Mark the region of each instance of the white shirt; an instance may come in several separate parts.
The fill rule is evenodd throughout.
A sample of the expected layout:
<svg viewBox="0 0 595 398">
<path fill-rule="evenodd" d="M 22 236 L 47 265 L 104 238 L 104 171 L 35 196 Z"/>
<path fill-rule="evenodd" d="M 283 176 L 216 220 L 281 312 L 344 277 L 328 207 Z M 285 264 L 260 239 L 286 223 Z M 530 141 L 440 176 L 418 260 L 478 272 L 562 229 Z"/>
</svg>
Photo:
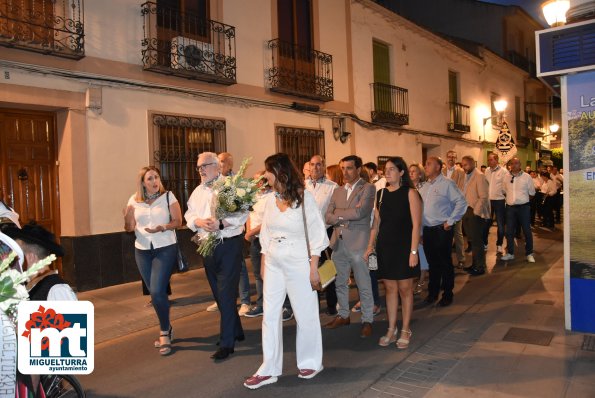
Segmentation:
<svg viewBox="0 0 595 398">
<path fill-rule="evenodd" d="M 51 287 L 48 293 L 47 301 L 79 301 L 76 295 L 72 289 L 68 284 L 57 284 Z M 55 271 L 48 273 L 48 276 L 52 274 L 58 274 L 58 271 Z M 34 285 L 27 288 L 29 291 L 38 283 L 42 280 L 42 279 Z"/>
<path fill-rule="evenodd" d="M 376 190 L 377 191 L 378 191 L 386 187 L 387 184 L 386 179 L 387 178 L 382 177 L 375 181 L 373 181 L 374 186 L 375 184 Z"/>
<path fill-rule="evenodd" d="M 144 202 L 136 202 L 135 195 L 132 195 L 127 203 L 135 208 L 134 215 L 136 223 L 135 230 L 136 241 L 135 242 L 135 247 L 141 250 L 151 250 L 151 245 L 155 248 L 160 248 L 177 243 L 174 231 L 170 230 L 162 232 L 152 233 L 145 231 L 145 228 L 155 228 L 158 226 L 170 223 L 170 214 L 167 205 L 166 195 L 161 195 L 150 205 Z M 178 202 L 175 196 L 172 192 L 168 192 L 170 206 L 174 203 Z"/>
<path fill-rule="evenodd" d="M 563 176 L 559 173 L 556 174 L 550 173 L 550 177 L 552 181 L 554 181 L 555 184 L 558 190 L 561 189 L 562 189 L 563 183 Z"/>
<path fill-rule="evenodd" d="M 262 224 L 262 220 L 264 215 L 265 205 L 269 195 L 273 195 L 273 191 L 269 191 L 262 194 L 257 195 L 257 202 L 253 206 L 253 211 L 249 212 L 250 228 L 254 229 L 258 227 Z M 257 237 L 260 235 L 256 235 Z"/>
<path fill-rule="evenodd" d="M 329 179 L 323 178 L 324 180 L 317 182 L 315 186 L 311 179 L 307 179 L 305 183 L 305 189 L 312 193 L 320 211 L 323 218 L 323 220 L 330 202 L 332 195 L 334 191 L 339 185 Z M 327 229 L 329 226 L 327 224 Z"/>
<path fill-rule="evenodd" d="M 519 174 L 513 177 L 512 173 L 508 173 L 504 176 L 503 183 L 503 189 L 506 195 L 506 204 L 510 206 L 515 205 L 519 205 L 529 203 L 530 197 L 535 195 L 535 188 L 531 176 L 522 171 Z"/>
<path fill-rule="evenodd" d="M 452 175 L 456 168 L 456 165 L 451 168 L 450 169 L 447 165 L 446 168 L 446 174 L 447 178 L 451 179 L 452 177 Z"/>
<path fill-rule="evenodd" d="M 193 191 L 188 201 L 188 209 L 184 216 L 188 227 L 193 231 L 198 233 L 202 238 L 206 237 L 208 233 L 195 225 L 195 220 L 216 217 L 212 212 L 212 205 L 214 193 L 212 188 L 202 184 Z M 248 217 L 248 211 L 244 212 L 237 212 L 223 219 L 230 225 L 220 231 L 220 238 L 226 238 L 233 237 L 241 234 L 244 230 L 244 225 Z"/>
<path fill-rule="evenodd" d="M 538 175 L 537 177 L 533 178 L 534 186 L 536 191 L 540 191 L 543 183 L 542 177 Z"/>
<path fill-rule="evenodd" d="M 348 200 L 355 187 L 361 180 L 361 178 L 359 178 L 354 184 L 345 183 L 344 187 L 347 191 L 347 200 Z"/>
<path fill-rule="evenodd" d="M 260 235 L 260 241 L 262 248 L 261 253 L 267 255 L 271 247 L 271 242 L 276 239 L 282 240 L 284 244 L 290 244 L 294 245 L 296 258 L 302 257 L 307 259 L 307 250 L 303 218 L 302 208 L 288 208 L 282 213 L 277 206 L 274 195 L 269 195 L 266 201 L 265 210 Z M 312 256 L 319 256 L 322 251 L 328 246 L 329 242 L 324 222 L 320 212 L 310 210 L 317 206 L 313 196 L 309 191 L 304 191 L 304 201 L 310 248 L 310 252 Z M 304 266 L 308 267 L 308 263 L 304 261 Z M 289 261 L 293 260 L 293 252 L 292 255 Z"/>
<path fill-rule="evenodd" d="M 485 172 L 486 179 L 488 180 L 489 186 L 489 200 L 504 200 L 505 198 L 503 191 L 502 184 L 503 180 L 508 173 L 508 171 L 499 165 L 494 169 L 488 167 Z"/>
<path fill-rule="evenodd" d="M 540 189 L 540 192 L 548 196 L 553 196 L 557 194 L 557 190 L 558 190 L 556 183 L 554 180 L 550 179 L 550 180 L 543 182 Z"/>
</svg>

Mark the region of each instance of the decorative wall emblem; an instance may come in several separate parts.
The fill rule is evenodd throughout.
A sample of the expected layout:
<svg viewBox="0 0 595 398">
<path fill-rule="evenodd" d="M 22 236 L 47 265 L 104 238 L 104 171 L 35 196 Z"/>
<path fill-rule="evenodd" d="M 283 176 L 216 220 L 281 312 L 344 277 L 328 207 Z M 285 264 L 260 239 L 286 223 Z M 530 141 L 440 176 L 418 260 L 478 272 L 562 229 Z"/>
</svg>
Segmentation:
<svg viewBox="0 0 595 398">
<path fill-rule="evenodd" d="M 504 121 L 500 129 L 495 145 L 495 153 L 497 153 L 501 161 L 505 163 L 509 161 L 517 152 L 517 148 L 508 127 L 508 124 Z"/>
</svg>

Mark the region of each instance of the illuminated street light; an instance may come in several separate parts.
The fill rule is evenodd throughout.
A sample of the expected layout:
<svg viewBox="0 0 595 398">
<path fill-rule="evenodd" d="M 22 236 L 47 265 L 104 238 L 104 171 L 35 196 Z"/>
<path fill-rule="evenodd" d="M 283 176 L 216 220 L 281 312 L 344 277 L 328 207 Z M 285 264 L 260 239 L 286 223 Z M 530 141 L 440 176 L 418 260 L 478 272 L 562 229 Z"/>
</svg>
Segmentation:
<svg viewBox="0 0 595 398">
<path fill-rule="evenodd" d="M 502 99 L 503 100 L 497 100 L 493 102 L 494 108 L 498 113 L 498 115 L 492 116 L 490 116 L 483 118 L 483 141 L 485 141 L 485 128 L 487 121 L 492 119 L 494 118 L 498 118 L 503 116 L 503 113 L 507 106 L 507 101 Z"/>
<path fill-rule="evenodd" d="M 550 125 L 549 129 L 552 134 L 554 134 L 558 132 L 560 127 L 557 123 L 553 123 L 555 124 Z"/>
<path fill-rule="evenodd" d="M 545 2 L 541 5 L 542 11 L 547 22 L 551 27 L 563 26 L 566 22 L 566 13 L 570 6 L 569 0 L 550 0 Z"/>
</svg>

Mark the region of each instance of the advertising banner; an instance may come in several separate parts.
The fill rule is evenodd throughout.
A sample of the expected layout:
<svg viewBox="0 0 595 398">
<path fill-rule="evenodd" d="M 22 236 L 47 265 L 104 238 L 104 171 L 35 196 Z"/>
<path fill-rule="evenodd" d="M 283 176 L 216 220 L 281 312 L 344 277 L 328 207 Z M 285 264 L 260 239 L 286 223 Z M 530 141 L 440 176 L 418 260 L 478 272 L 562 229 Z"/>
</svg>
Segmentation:
<svg viewBox="0 0 595 398">
<path fill-rule="evenodd" d="M 567 109 L 568 155 L 569 170 L 565 172 L 565 199 L 569 200 L 569 216 L 570 281 L 571 330 L 595 333 L 595 307 L 594 303 L 595 291 L 595 210 L 592 201 L 595 196 L 595 72 L 585 72 L 567 76 Z"/>
</svg>

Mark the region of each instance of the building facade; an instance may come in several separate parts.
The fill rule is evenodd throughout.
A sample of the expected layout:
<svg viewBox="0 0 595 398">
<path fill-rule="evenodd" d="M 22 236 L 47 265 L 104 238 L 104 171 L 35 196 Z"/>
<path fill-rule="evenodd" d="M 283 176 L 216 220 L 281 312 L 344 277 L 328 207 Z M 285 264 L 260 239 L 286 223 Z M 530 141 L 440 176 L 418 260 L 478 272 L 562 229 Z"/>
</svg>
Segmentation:
<svg viewBox="0 0 595 398">
<path fill-rule="evenodd" d="M 355 152 L 366 161 L 382 161 L 383 156 L 400 155 L 411 163 L 454 149 L 462 156 L 469 153 L 482 163 L 487 142 L 494 142 L 497 134 L 491 101 L 503 97 L 510 104 L 504 118 L 513 126 L 520 120 L 510 106 L 527 100 L 526 85 L 529 74 L 490 50 L 473 45 L 471 50 L 419 26 L 369 0 L 214 0 L 96 1 L 70 0 L 21 2 L 0 0 L 0 137 L 2 197 L 20 213 L 22 221 L 36 220 L 56 232 L 68 251 L 60 266 L 64 276 L 81 291 L 140 279 L 134 261 L 133 236 L 124 232 L 122 210 L 134 189 L 138 170 L 149 163 L 160 167 L 165 183 L 184 204 L 199 181 L 194 169 L 197 155 L 202 151 L 231 152 L 238 164 L 245 157 L 253 158 L 248 174 L 263 168 L 264 158 L 277 151 L 288 152 L 296 162 L 306 161 L 317 152 L 325 156 L 329 165 Z M 201 264 L 185 229 L 179 239 L 194 264 Z"/>
</svg>

